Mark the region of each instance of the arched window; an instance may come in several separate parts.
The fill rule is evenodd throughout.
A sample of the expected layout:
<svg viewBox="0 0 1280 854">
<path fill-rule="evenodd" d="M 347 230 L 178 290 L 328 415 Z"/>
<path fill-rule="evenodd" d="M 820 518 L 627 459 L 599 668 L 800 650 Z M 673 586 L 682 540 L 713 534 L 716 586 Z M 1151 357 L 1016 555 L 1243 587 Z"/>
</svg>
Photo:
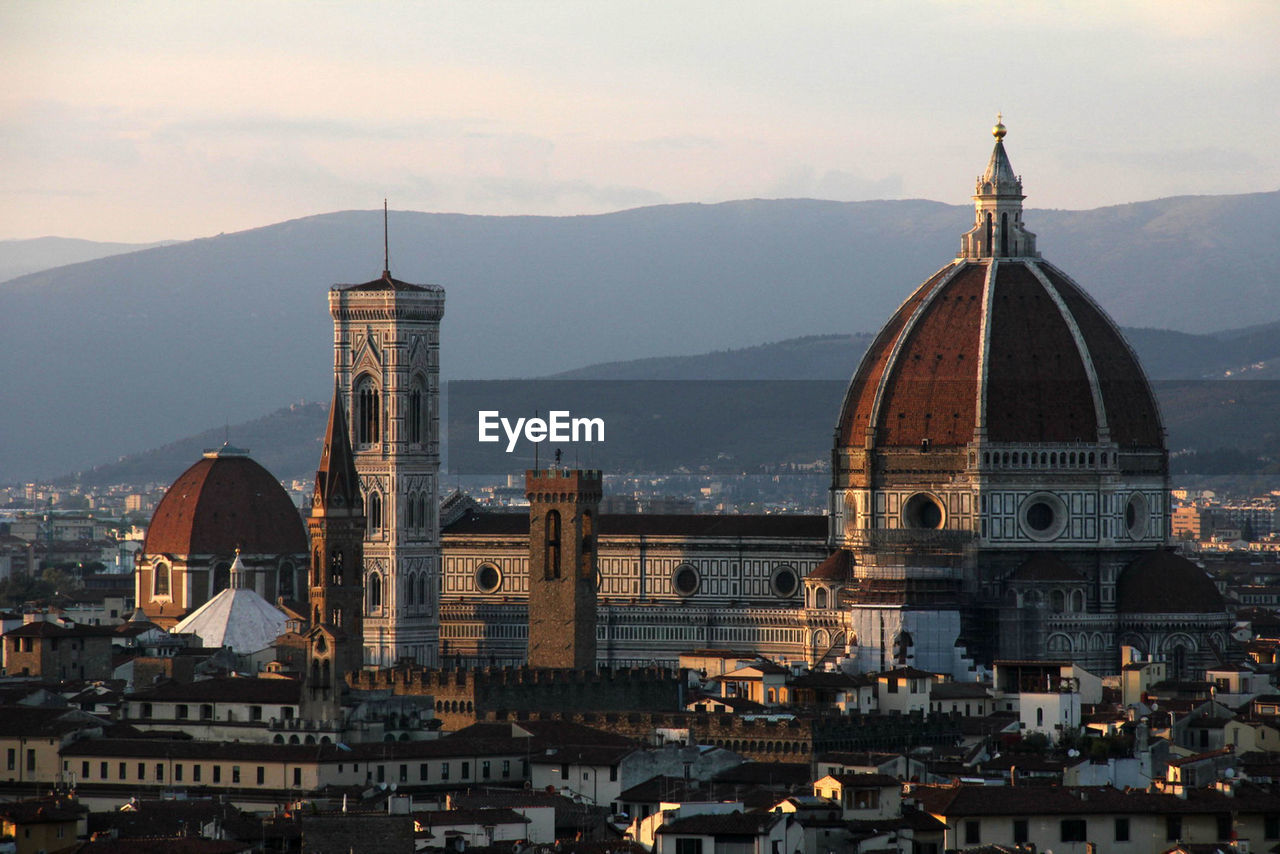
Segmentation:
<svg viewBox="0 0 1280 854">
<path fill-rule="evenodd" d="M 330 660 L 326 658 L 322 664 L 322 670 L 321 683 L 328 688 L 332 683 L 332 673 Z"/>
<path fill-rule="evenodd" d="M 162 562 L 158 562 L 154 564 L 153 575 L 153 595 L 168 595 L 170 592 L 170 570 L 168 564 Z"/>
<path fill-rule="evenodd" d="M 815 607 L 819 609 L 824 609 L 828 607 L 828 593 L 827 589 L 823 587 L 818 587 L 815 593 Z"/>
<path fill-rule="evenodd" d="M 380 495 L 377 491 L 371 491 L 368 496 L 366 501 L 368 533 L 373 534 L 378 533 L 382 527 L 382 501 Z"/>
<path fill-rule="evenodd" d="M 578 578 L 587 578 L 591 576 L 591 554 L 594 547 L 594 522 L 593 515 L 589 510 L 582 513 L 582 550 L 578 572 Z"/>
<path fill-rule="evenodd" d="M 313 551 L 311 573 L 311 586 L 320 586 L 322 582 L 322 554 L 321 549 L 317 548 Z"/>
<path fill-rule="evenodd" d="M 415 600 L 414 596 L 415 592 L 415 577 L 412 573 L 406 580 L 405 585 L 405 605 L 410 606 L 415 605 Z"/>
<path fill-rule="evenodd" d="M 214 567 L 213 576 L 213 594 L 230 587 L 230 564 L 224 561 L 219 563 Z"/>
<path fill-rule="evenodd" d="M 544 578 L 549 579 L 557 579 L 561 577 L 561 517 L 559 511 L 553 510 L 547 512 L 545 524 Z"/>
<path fill-rule="evenodd" d="M 1050 595 L 1050 605 L 1052 613 L 1063 613 L 1065 610 L 1065 596 L 1062 590 L 1053 590 Z"/>
<path fill-rule="evenodd" d="M 421 443 L 423 439 L 423 394 L 419 385 L 420 380 L 414 379 L 414 386 L 408 394 L 406 416 L 407 438 L 410 443 Z"/>
<path fill-rule="evenodd" d="M 381 442 L 380 421 L 380 396 L 378 387 L 372 378 L 366 375 L 358 380 L 356 386 L 355 418 L 357 443 L 365 445 Z"/>
<path fill-rule="evenodd" d="M 344 554 L 341 548 L 334 548 L 330 554 L 330 572 L 331 584 L 338 586 L 343 585 L 344 569 Z"/>
<path fill-rule="evenodd" d="M 416 493 L 411 492 L 407 498 L 405 505 L 405 511 L 406 515 L 405 524 L 406 528 L 411 530 L 418 527 L 416 519 L 417 502 Z"/>
<path fill-rule="evenodd" d="M 368 607 L 371 612 L 380 609 L 382 604 L 382 581 L 380 575 L 375 572 L 369 574 L 367 583 L 368 593 Z"/>
<path fill-rule="evenodd" d="M 1007 257 L 1009 254 L 1009 248 L 1008 215 L 1006 211 L 1001 218 L 1001 249 L 1000 254 Z"/>
<path fill-rule="evenodd" d="M 1084 593 L 1079 589 L 1072 591 L 1070 598 L 1070 609 L 1072 613 L 1081 613 L 1085 610 L 1084 605 Z"/>
<path fill-rule="evenodd" d="M 986 248 L 990 253 L 993 249 L 993 222 L 991 212 L 987 211 L 985 215 Z M 1008 462 L 1006 454 L 1005 462 Z"/>
<path fill-rule="evenodd" d="M 422 606 L 427 605 L 426 574 L 423 573 L 418 575 L 417 583 L 418 587 L 417 602 Z"/>
<path fill-rule="evenodd" d="M 429 526 L 427 497 L 426 493 L 420 493 L 418 501 L 419 501 L 418 518 L 420 527 L 425 529 Z"/>
</svg>

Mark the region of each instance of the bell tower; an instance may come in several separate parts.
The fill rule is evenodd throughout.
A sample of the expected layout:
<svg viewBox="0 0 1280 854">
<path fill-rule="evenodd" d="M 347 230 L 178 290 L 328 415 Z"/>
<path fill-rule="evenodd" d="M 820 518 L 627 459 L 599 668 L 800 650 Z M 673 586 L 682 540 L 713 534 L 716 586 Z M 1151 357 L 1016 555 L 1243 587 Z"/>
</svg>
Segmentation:
<svg viewBox="0 0 1280 854">
<path fill-rule="evenodd" d="M 335 389 L 308 520 L 311 549 L 309 573 L 309 606 L 311 623 L 308 635 L 305 703 L 310 707 L 308 717 L 334 720 L 344 692 L 346 674 L 361 669 L 363 658 L 363 626 L 361 571 L 365 525 L 363 501 L 348 435 L 348 426 L 340 393 Z"/>
<path fill-rule="evenodd" d="M 557 467 L 526 471 L 526 492 L 530 507 L 529 544 L 530 548 L 528 662 L 531 667 L 592 670 L 596 662 L 597 521 L 603 481 L 600 470 L 566 470 Z"/>
<path fill-rule="evenodd" d="M 364 504 L 365 530 L 363 549 L 363 620 L 365 664 L 386 668 L 405 658 L 425 666 L 437 665 L 439 638 L 440 540 L 438 507 L 439 451 L 439 329 L 444 309 L 445 289 L 434 285 L 415 285 L 393 278 L 385 260 L 382 276 L 368 283 L 331 288 L 328 303 L 334 323 L 334 373 L 345 408 L 351 415 L 350 440 Z"/>
</svg>

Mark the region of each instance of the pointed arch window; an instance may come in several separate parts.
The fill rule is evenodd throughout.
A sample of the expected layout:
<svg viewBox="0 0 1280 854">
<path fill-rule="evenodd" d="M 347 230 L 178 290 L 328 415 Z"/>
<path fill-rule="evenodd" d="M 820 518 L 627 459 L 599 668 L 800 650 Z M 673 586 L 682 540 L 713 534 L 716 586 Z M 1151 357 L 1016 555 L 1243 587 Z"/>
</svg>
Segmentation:
<svg viewBox="0 0 1280 854">
<path fill-rule="evenodd" d="M 409 392 L 407 398 L 406 424 L 408 441 L 415 444 L 423 442 L 425 419 L 423 409 L 424 396 L 420 379 L 415 378 L 413 387 Z"/>
<path fill-rule="evenodd" d="M 405 524 L 407 529 L 413 530 L 420 526 L 417 517 L 417 508 L 418 506 L 416 493 L 410 493 L 406 502 L 406 517 Z"/>
<path fill-rule="evenodd" d="M 368 533 L 373 534 L 378 533 L 382 527 L 382 502 L 380 494 L 376 491 L 371 491 L 366 502 Z"/>
<path fill-rule="evenodd" d="M 428 604 L 427 599 L 426 576 L 426 572 L 418 575 L 417 583 L 418 587 L 417 600 L 420 606 L 425 606 Z"/>
<path fill-rule="evenodd" d="M 323 575 L 322 554 L 321 549 L 317 548 L 313 550 L 311 576 L 311 586 L 321 586 Z"/>
<path fill-rule="evenodd" d="M 382 604 L 382 581 L 381 576 L 375 572 L 369 575 L 368 580 L 368 607 L 371 612 L 381 609 Z"/>
<path fill-rule="evenodd" d="M 364 445 L 374 444 L 381 441 L 380 420 L 380 392 L 372 377 L 365 375 L 358 380 L 355 393 L 356 429 L 356 438 L 358 443 Z"/>
<path fill-rule="evenodd" d="M 1001 256 L 1007 257 L 1009 254 L 1009 247 L 1008 212 L 1003 212 L 1001 218 Z"/>
<path fill-rule="evenodd" d="M 344 567 L 344 554 L 341 548 L 334 548 L 330 554 L 330 574 L 331 584 L 338 586 L 343 585 Z"/>
<path fill-rule="evenodd" d="M 561 516 L 558 510 L 552 510 L 547 513 L 545 527 L 545 542 L 544 575 L 547 580 L 561 578 Z"/>
</svg>

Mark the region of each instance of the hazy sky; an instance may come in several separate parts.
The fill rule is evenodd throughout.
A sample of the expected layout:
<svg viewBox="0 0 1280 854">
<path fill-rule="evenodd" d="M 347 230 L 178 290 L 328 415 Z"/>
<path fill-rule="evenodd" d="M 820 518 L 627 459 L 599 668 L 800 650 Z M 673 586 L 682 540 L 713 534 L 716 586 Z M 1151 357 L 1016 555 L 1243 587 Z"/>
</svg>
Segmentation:
<svg viewBox="0 0 1280 854">
<path fill-rule="evenodd" d="M 55 235 L 133 241 L 205 236 L 333 210 L 378 207 L 387 195 L 393 208 L 499 214 L 588 214 L 656 203 L 801 196 L 849 200 L 920 197 L 965 203 L 988 154 L 995 112 L 1004 111 L 1011 161 L 1025 179 L 1030 206 L 1081 208 L 1183 194 L 1232 193 L 1280 189 L 1280 2 L 1071 2 L 727 2 L 555 2 L 63 2 L 0 0 L 0 239 Z"/>
</svg>

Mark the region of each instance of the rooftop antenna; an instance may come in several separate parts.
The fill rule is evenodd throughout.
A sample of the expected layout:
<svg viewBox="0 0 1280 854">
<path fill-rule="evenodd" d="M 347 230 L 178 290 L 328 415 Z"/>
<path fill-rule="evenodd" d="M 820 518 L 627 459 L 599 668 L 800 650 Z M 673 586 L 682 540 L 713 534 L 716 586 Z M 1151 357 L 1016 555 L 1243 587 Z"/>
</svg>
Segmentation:
<svg viewBox="0 0 1280 854">
<path fill-rule="evenodd" d="M 383 277 L 390 278 L 389 263 L 389 250 L 388 227 L 388 213 L 387 200 L 384 196 L 384 266 Z"/>
</svg>

